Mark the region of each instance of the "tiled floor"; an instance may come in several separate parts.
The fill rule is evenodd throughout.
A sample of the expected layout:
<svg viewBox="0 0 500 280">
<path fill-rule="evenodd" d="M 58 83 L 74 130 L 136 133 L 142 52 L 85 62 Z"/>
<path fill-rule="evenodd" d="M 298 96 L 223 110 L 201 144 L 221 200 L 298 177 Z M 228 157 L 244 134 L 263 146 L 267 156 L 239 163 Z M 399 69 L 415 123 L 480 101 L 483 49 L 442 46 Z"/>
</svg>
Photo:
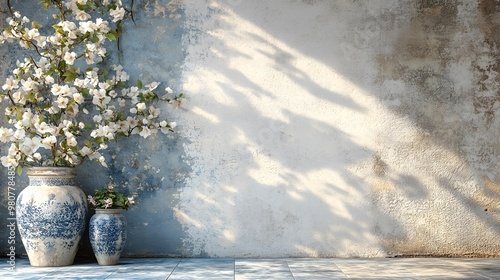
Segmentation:
<svg viewBox="0 0 500 280">
<path fill-rule="evenodd" d="M 16 259 L 16 271 L 10 271 L 6 258 L 1 262 L 0 279 L 93 279 L 139 279 L 143 280 L 152 279 L 215 279 L 219 280 L 230 279 L 288 279 L 292 280 L 349 279 L 500 279 L 500 258 L 480 259 L 422 258 L 394 258 L 358 259 L 321 258 L 309 259 L 298 258 L 270 259 L 185 259 L 163 258 L 123 258 L 117 266 L 99 266 L 96 262 L 85 260 L 77 260 L 74 265 L 63 267 L 30 267 L 28 259 Z"/>
</svg>

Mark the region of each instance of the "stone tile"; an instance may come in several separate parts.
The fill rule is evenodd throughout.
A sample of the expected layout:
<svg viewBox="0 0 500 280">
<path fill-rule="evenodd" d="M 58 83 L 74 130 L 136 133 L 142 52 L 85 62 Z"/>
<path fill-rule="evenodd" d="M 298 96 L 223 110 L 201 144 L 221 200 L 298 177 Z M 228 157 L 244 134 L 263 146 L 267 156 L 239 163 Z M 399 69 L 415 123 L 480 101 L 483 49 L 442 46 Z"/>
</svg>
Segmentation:
<svg viewBox="0 0 500 280">
<path fill-rule="evenodd" d="M 27 259 L 16 259 L 16 272 L 9 271 L 4 258 L 4 262 L 0 264 L 0 279 L 131 279 L 143 280 L 154 279 L 215 279 L 219 280 L 230 279 L 293 279 L 298 280 L 303 279 L 312 280 L 335 279 L 374 279 L 500 279 L 500 259 L 440 259 L 425 258 L 391 259 L 387 258 L 375 259 L 299 259 L 184 259 L 162 258 L 122 258 L 117 266 L 101 266 L 91 259 L 75 261 L 74 265 L 63 267 L 31 267 Z"/>
<path fill-rule="evenodd" d="M 179 258 L 120 258 L 118 265 L 129 265 L 131 264 L 135 266 L 145 264 L 149 264 L 153 265 L 160 264 L 167 264 L 169 265 L 174 264 L 176 265 L 183 259 Z"/>
<path fill-rule="evenodd" d="M 457 259 L 434 258 L 410 258 L 406 259 L 401 259 L 393 262 L 406 269 L 420 279 L 441 279 L 445 278 L 452 279 L 490 279 L 474 271 L 471 267 L 467 267 L 467 263 L 463 263 Z M 496 262 L 498 266 L 500 262 Z"/>
<path fill-rule="evenodd" d="M 9 271 L 0 271 L 0 279 L 28 279 L 39 279 L 50 274 L 50 272 L 41 272 L 43 271 L 35 272 L 30 272 L 20 271 L 18 270 L 13 272 Z"/>
<path fill-rule="evenodd" d="M 453 262 L 456 266 L 460 266 L 462 271 L 469 271 L 486 278 L 491 279 L 500 279 L 500 259 L 496 258 L 473 258 L 475 259 L 469 258 L 471 259 L 451 259 L 450 262 Z"/>
<path fill-rule="evenodd" d="M 416 275 L 403 266 L 399 265 L 396 260 L 390 261 L 387 259 L 336 259 L 335 262 L 339 269 L 347 276 L 354 279 L 387 279 L 396 277 L 400 279 L 415 279 Z"/>
<path fill-rule="evenodd" d="M 289 268 L 286 260 L 282 259 L 239 259 L 235 261 L 235 279 L 294 279 L 292 274 Z"/>
<path fill-rule="evenodd" d="M 118 269 L 111 275 L 107 279 L 111 279 L 115 280 L 122 279 L 143 279 L 147 280 L 152 279 L 160 279 L 164 280 L 171 274 L 180 261 L 180 259 L 162 258 L 139 258 L 137 259 L 121 259 L 118 265 L 117 264 Z"/>
<path fill-rule="evenodd" d="M 117 268 L 113 266 L 103 267 L 98 267 L 96 266 L 92 267 L 84 265 L 79 266 L 73 265 L 71 266 L 63 267 L 39 279 L 90 279 L 88 280 L 95 279 L 104 279 L 109 276 L 113 274 L 117 269 Z"/>
<path fill-rule="evenodd" d="M 0 279 L 39 279 L 48 275 L 60 269 L 60 267 L 34 267 L 30 265 L 28 259 L 17 258 L 16 261 L 16 266 L 14 271 L 11 271 L 7 265 L 3 266 L 3 264 L 7 262 L 2 262 L 2 265 L 0 268 Z"/>
<path fill-rule="evenodd" d="M 305 259 L 287 259 L 288 266 L 295 280 L 302 279 L 306 280 L 307 279 L 348 279 L 346 275 L 338 268 L 333 259 L 312 259 L 309 258 Z"/>
<path fill-rule="evenodd" d="M 314 272 L 306 273 L 300 272 L 298 273 L 293 273 L 293 279 L 298 280 L 316 280 L 343 279 L 341 280 L 350 279 L 346 275 L 342 273 L 322 272 Z"/>
<path fill-rule="evenodd" d="M 197 279 L 204 280 L 202 279 L 227 280 L 234 280 L 234 271 L 227 272 L 229 271 L 221 271 L 199 270 L 191 270 L 179 271 L 175 270 L 169 277 L 164 279 L 172 280 L 193 279 Z"/>
<path fill-rule="evenodd" d="M 168 278 L 169 280 L 182 279 L 234 279 L 234 259 L 182 259 L 172 273 Z"/>
<path fill-rule="evenodd" d="M 165 280 L 172 272 L 164 268 L 159 269 L 150 270 L 138 269 L 137 270 L 131 269 L 120 269 L 106 278 L 106 280 L 110 279 L 115 280 L 127 279 L 148 280 Z"/>
</svg>

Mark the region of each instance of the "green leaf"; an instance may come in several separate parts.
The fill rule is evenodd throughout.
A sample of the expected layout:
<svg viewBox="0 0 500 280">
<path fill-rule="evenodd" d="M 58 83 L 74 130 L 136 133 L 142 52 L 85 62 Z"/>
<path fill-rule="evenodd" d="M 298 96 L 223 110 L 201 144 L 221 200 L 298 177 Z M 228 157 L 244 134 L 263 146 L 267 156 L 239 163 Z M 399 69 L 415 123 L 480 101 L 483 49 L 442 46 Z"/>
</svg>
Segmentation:
<svg viewBox="0 0 500 280">
<path fill-rule="evenodd" d="M 16 169 L 17 174 L 20 175 L 21 175 L 23 167 L 20 165 L 18 165 Z"/>
<path fill-rule="evenodd" d="M 32 22 L 31 24 L 33 28 L 38 29 L 42 27 L 37 21 L 32 21 Z"/>
<path fill-rule="evenodd" d="M 85 11 L 85 7 L 86 9 L 88 5 L 82 5 L 77 3 L 77 5 L 78 9 L 83 11 L 84 9 Z"/>
<path fill-rule="evenodd" d="M 101 137 L 97 137 L 95 141 L 97 145 L 98 144 L 99 144 L 107 142 L 107 141 L 106 137 L 100 136 Z"/>
<path fill-rule="evenodd" d="M 143 85 L 141 80 L 137 80 L 137 86 L 139 89 L 143 89 L 142 88 Z"/>
<path fill-rule="evenodd" d="M 107 77 L 109 73 L 105 67 L 102 72 L 101 77 L 103 77 L 105 80 L 106 78 Z"/>
<path fill-rule="evenodd" d="M 50 0 L 44 0 L 40 1 L 42 2 L 45 9 L 48 9 L 50 5 Z"/>
<path fill-rule="evenodd" d="M 107 38 L 112 41 L 116 40 L 117 36 L 116 38 L 116 33 L 112 31 L 108 33 L 104 36 Z"/>
<path fill-rule="evenodd" d="M 66 71 L 63 75 L 64 78 L 65 76 L 64 82 L 65 82 L 69 83 L 74 81 L 77 76 L 77 74 L 72 72 Z"/>
<path fill-rule="evenodd" d="M 65 138 L 60 144 L 60 145 L 63 149 L 67 149 L 67 145 L 66 140 Z"/>
<path fill-rule="evenodd" d="M 64 35 L 64 31 L 62 27 L 63 26 L 56 25 L 52 25 L 53 29 L 58 33 L 62 35 Z"/>
<path fill-rule="evenodd" d="M 22 117 L 23 113 L 20 109 L 19 111 L 19 108 L 16 108 L 16 120 L 22 120 Z"/>
<path fill-rule="evenodd" d="M 73 82 L 78 75 L 77 70 L 78 72 L 78 68 L 74 67 L 76 66 L 71 66 L 63 75 L 64 78 L 65 76 L 65 82 Z"/>
</svg>

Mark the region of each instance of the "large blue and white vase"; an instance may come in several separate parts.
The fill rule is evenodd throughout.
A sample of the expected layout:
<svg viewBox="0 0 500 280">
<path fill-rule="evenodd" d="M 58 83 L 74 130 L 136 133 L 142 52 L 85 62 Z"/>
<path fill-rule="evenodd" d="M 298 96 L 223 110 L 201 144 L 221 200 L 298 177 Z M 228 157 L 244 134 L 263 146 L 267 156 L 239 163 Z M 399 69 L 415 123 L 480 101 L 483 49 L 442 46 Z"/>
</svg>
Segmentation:
<svg viewBox="0 0 500 280">
<path fill-rule="evenodd" d="M 122 209 L 95 209 L 96 213 L 91 217 L 89 225 L 89 237 L 92 248 L 97 260 L 100 265 L 114 265 L 118 263 L 122 251 L 125 245 L 126 239 L 126 220 L 122 213 Z"/>
<path fill-rule="evenodd" d="M 87 204 L 85 195 L 81 189 L 76 186 L 76 169 L 69 167 L 33 167 L 28 169 L 27 175 L 29 179 L 29 185 L 18 195 L 16 209 L 16 216 L 20 235 L 32 266 L 64 266 L 73 264 L 74 259 L 84 232 L 87 215 Z"/>
</svg>

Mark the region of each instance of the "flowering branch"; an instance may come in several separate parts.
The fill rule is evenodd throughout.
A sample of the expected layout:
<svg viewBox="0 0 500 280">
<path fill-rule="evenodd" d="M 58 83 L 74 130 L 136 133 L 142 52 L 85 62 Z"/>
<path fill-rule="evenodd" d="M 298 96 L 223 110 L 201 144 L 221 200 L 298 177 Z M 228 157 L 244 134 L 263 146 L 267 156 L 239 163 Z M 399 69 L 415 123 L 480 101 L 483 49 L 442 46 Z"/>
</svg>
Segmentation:
<svg viewBox="0 0 500 280">
<path fill-rule="evenodd" d="M 39 58 L 35 59 L 31 56 L 17 63 L 15 68 L 2 86 L 0 99 L 10 100 L 5 112 L 9 126 L 0 128 L 0 142 L 11 144 L 7 155 L 0 158 L 5 167 L 14 166 L 20 171 L 23 167 L 34 165 L 65 166 L 76 166 L 89 159 L 99 162 L 102 166 L 106 166 L 105 159 L 101 152 L 108 148 L 106 143 L 121 136 L 127 137 L 137 134 L 145 138 L 160 132 L 167 133 L 173 130 L 176 124 L 160 117 L 161 111 L 157 105 L 159 101 L 169 103 L 176 107 L 180 106 L 183 94 L 174 95 L 170 87 L 165 88 L 166 96 L 158 97 L 159 83 L 154 82 L 144 85 L 140 80 L 132 87 L 129 83 L 129 76 L 120 65 L 105 66 L 108 53 L 104 45 L 108 42 L 118 40 L 121 32 L 121 22 L 127 13 L 120 0 L 41 0 L 45 7 L 55 6 L 59 13 L 52 16 L 59 20 L 52 25 L 52 33 L 41 35 L 42 26 L 13 10 L 7 0 L 12 16 L 7 19 L 8 27 L 4 29 L 0 36 L 0 43 L 18 41 L 21 47 L 35 52 Z M 101 10 L 101 17 L 91 18 Z"/>
</svg>

